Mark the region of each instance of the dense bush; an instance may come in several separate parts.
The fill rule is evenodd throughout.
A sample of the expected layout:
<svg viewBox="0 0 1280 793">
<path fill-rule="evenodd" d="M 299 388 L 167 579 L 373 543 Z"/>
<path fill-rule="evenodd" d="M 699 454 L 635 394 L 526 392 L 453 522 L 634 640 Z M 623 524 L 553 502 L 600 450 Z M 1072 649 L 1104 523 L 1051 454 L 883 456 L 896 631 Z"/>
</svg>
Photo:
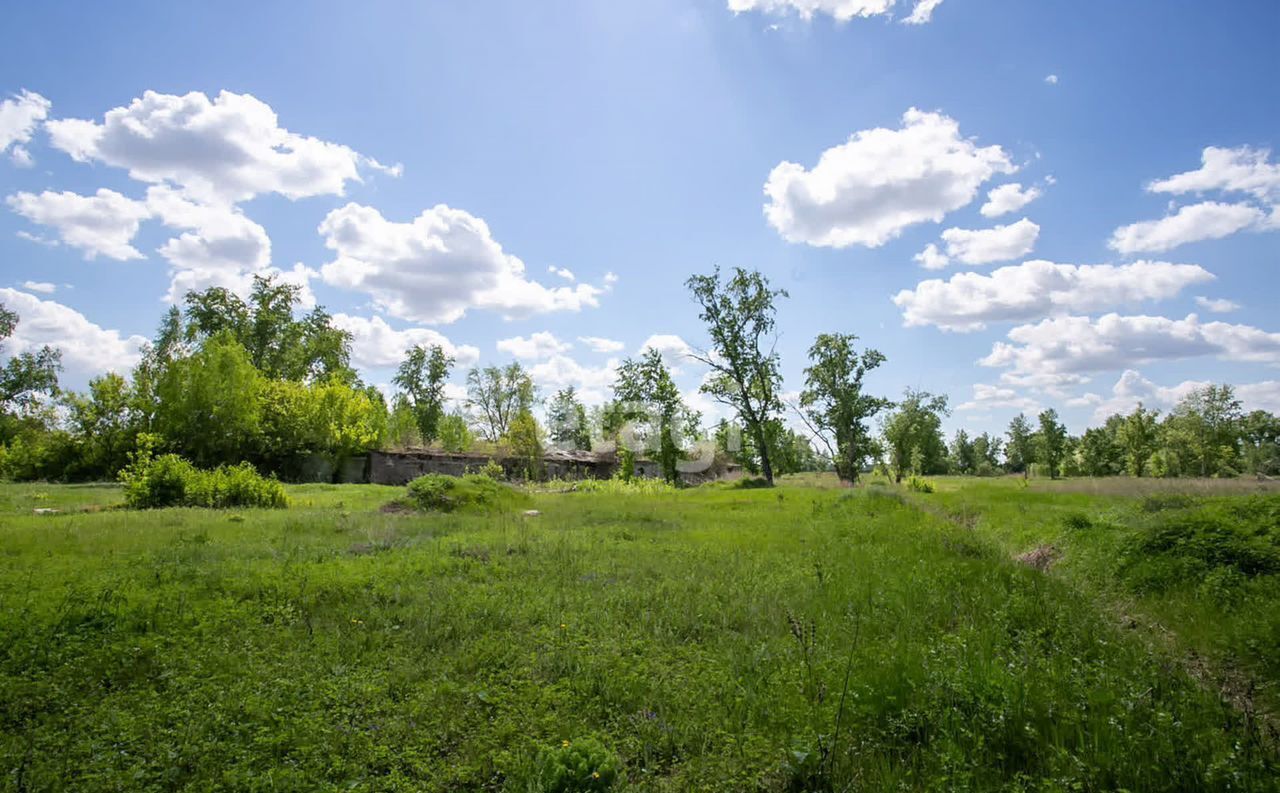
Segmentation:
<svg viewBox="0 0 1280 793">
<path fill-rule="evenodd" d="M 281 508 L 288 505 L 283 486 L 276 480 L 263 477 L 248 462 L 203 471 L 177 455 L 168 454 L 153 458 L 144 453 L 122 472 L 126 505 L 131 508 L 142 509 L 181 506 L 214 508 L 243 507 Z"/>
<path fill-rule="evenodd" d="M 909 491 L 921 493 L 931 493 L 935 492 L 934 486 L 929 480 L 916 476 L 911 476 L 907 481 L 906 486 Z"/>
<path fill-rule="evenodd" d="M 1194 509 L 1163 510 L 1130 541 L 1124 553 L 1122 570 L 1132 585 L 1141 590 L 1159 591 L 1185 583 L 1198 583 L 1210 578 L 1218 582 L 1280 573 L 1280 498 L 1268 497 L 1232 504 L 1206 504 Z"/>
<path fill-rule="evenodd" d="M 612 788 L 617 778 L 621 763 L 616 755 L 595 738 L 588 737 L 572 741 L 566 740 L 559 746 L 542 752 L 538 758 L 536 774 L 527 788 L 545 793 L 591 793 L 607 791 Z"/>
<path fill-rule="evenodd" d="M 421 510 L 452 512 L 459 510 L 478 510 L 512 508 L 523 503 L 528 498 L 524 494 L 487 476 L 474 474 L 457 477 L 440 474 L 429 474 L 411 481 L 407 487 L 408 502 L 414 507 Z"/>
</svg>

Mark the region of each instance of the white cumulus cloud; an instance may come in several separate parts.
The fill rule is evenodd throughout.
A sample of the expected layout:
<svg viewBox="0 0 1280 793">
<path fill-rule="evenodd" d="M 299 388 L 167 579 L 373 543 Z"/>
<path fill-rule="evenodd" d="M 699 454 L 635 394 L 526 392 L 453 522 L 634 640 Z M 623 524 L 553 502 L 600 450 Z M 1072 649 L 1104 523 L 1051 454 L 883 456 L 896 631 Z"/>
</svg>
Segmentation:
<svg viewBox="0 0 1280 793">
<path fill-rule="evenodd" d="M 138 335 L 125 336 L 116 330 L 106 329 L 88 320 L 82 313 L 55 301 L 42 299 L 28 293 L 8 288 L 0 288 L 0 304 L 19 315 L 19 322 L 14 334 L 4 342 L 4 354 L 11 355 L 33 352 L 45 345 L 60 348 L 65 372 L 59 379 L 65 387 L 83 388 L 91 377 L 111 371 L 126 373 L 140 360 L 141 348 L 148 340 Z"/>
<path fill-rule="evenodd" d="M 768 201 L 764 210 L 769 223 L 787 240 L 816 246 L 841 248 L 856 244 L 875 248 L 897 237 L 907 226 L 928 221 L 939 222 L 948 213 L 973 202 L 981 185 L 997 173 L 1013 173 L 1016 168 L 1000 145 L 980 147 L 972 139 L 961 137 L 958 122 L 940 113 L 910 109 L 903 115 L 900 129 L 877 128 L 855 132 L 848 141 L 823 152 L 812 170 L 792 162 L 782 162 L 773 169 L 764 188 Z"/>
<path fill-rule="evenodd" d="M 585 366 L 567 355 L 559 354 L 531 366 L 527 372 L 544 395 L 570 386 L 574 387 L 580 400 L 587 405 L 598 405 L 607 400 L 615 379 L 619 363 L 615 358 L 598 367 Z"/>
<path fill-rule="evenodd" d="M 149 183 L 166 183 L 182 189 L 192 199 L 212 203 L 233 203 L 274 191 L 291 199 L 320 195 L 342 195 L 348 181 L 360 181 L 360 166 L 395 172 L 343 145 L 293 133 L 280 126 L 272 107 L 251 95 L 223 91 L 212 99 L 198 91 L 179 96 L 148 91 L 127 106 L 110 109 L 100 122 L 80 118 L 46 121 L 52 145 L 81 162 L 99 162 L 126 169 L 132 178 Z"/>
<path fill-rule="evenodd" d="M 933 12 L 939 7 L 944 0 L 917 0 L 911 12 L 908 16 L 901 20 L 905 24 L 912 24 L 914 25 L 925 24 L 931 21 Z"/>
<path fill-rule="evenodd" d="M 975 383 L 972 387 L 972 398 L 959 404 L 956 410 L 968 412 L 996 409 L 1014 409 L 1026 413 L 1037 413 L 1041 407 L 1037 400 L 1021 394 L 1012 388 L 980 383 Z"/>
<path fill-rule="evenodd" d="M 1215 313 L 1230 313 L 1239 309 L 1240 305 L 1233 301 L 1220 298 L 1216 299 L 1203 296 L 1196 296 L 1195 300 L 1196 304 L 1208 311 Z"/>
<path fill-rule="evenodd" d="M 1109 395 L 1087 393 L 1071 401 L 1076 406 L 1094 406 L 1094 422 L 1101 422 L 1113 414 L 1130 414 L 1140 403 L 1150 409 L 1169 410 L 1194 390 L 1210 385 L 1209 381 L 1186 380 L 1172 386 L 1161 386 L 1146 378 L 1138 371 L 1127 369 L 1122 373 L 1113 386 Z M 1270 380 L 1254 383 L 1235 385 L 1235 392 L 1244 410 L 1266 410 L 1272 412 L 1280 412 L 1280 381 Z"/>
<path fill-rule="evenodd" d="M 979 361 L 982 365 L 1009 369 L 1001 379 L 1012 383 L 1034 378 L 1047 382 L 1083 382 L 1090 373 L 1133 368 L 1156 361 L 1211 356 L 1224 360 L 1280 366 L 1280 333 L 1267 332 L 1251 326 L 1217 322 L 1202 323 L 1194 314 L 1180 320 L 1157 316 L 1125 316 L 1112 313 L 1095 319 L 1082 316 L 1051 317 L 1036 324 L 1015 327 L 1008 334 L 1010 342 L 996 342 L 990 355 Z"/>
<path fill-rule="evenodd" d="M 333 286 L 368 294 L 380 308 L 392 315 L 407 320 L 434 323 L 454 322 L 472 308 L 495 310 L 509 319 L 556 311 L 576 311 L 598 305 L 598 298 L 606 289 L 587 284 L 550 288 L 526 278 L 524 262 L 502 249 L 483 220 L 461 210 L 438 204 L 406 224 L 385 219 L 377 209 L 352 203 L 328 213 L 318 229 L 335 258 L 320 269 L 324 281 Z"/>
<path fill-rule="evenodd" d="M 1040 189 L 1034 186 L 1023 188 L 1021 183 L 1015 182 L 997 186 L 988 192 L 986 201 L 979 210 L 984 217 L 992 218 L 1018 211 L 1042 195 Z"/>
<path fill-rule="evenodd" d="M 657 350 L 661 355 L 666 366 L 674 375 L 682 372 L 683 366 L 693 362 L 692 355 L 694 351 L 690 345 L 678 335 L 668 334 L 654 334 L 647 338 L 637 351 L 641 355 L 651 349 Z"/>
<path fill-rule="evenodd" d="M 599 353 L 612 353 L 619 352 L 624 349 L 625 345 L 623 342 L 603 337 L 585 336 L 580 336 L 577 340 L 587 346 L 591 351 Z"/>
<path fill-rule="evenodd" d="M 15 146 L 12 156 L 17 165 L 31 165 L 30 154 L 21 145 L 30 141 L 35 130 L 46 117 L 51 106 L 51 102 L 39 94 L 24 90 L 0 103 L 0 153 L 5 152 L 11 146 Z"/>
<path fill-rule="evenodd" d="M 1158 220 L 1139 222 L 1115 229 L 1108 246 L 1123 254 L 1142 252 L 1163 252 L 1187 243 L 1222 238 L 1265 221 L 1265 214 L 1257 208 L 1246 204 L 1230 204 L 1209 201 L 1182 207 L 1176 212 Z"/>
<path fill-rule="evenodd" d="M 1199 169 L 1178 174 L 1149 184 L 1147 189 L 1152 192 L 1178 194 L 1214 191 L 1247 193 L 1261 200 L 1280 200 L 1280 164 L 1269 163 L 1270 151 L 1263 149 L 1255 149 L 1250 147 L 1226 148 L 1209 146 L 1202 151 L 1202 164 Z"/>
<path fill-rule="evenodd" d="M 404 360 L 406 352 L 414 346 L 438 346 L 454 359 L 459 368 L 474 366 L 480 358 L 480 349 L 470 345 L 456 345 L 439 332 L 429 328 L 413 327 L 398 330 L 394 329 L 381 317 L 362 317 L 337 312 L 332 318 L 334 325 L 352 334 L 352 362 L 362 368 L 380 368 L 397 366 Z"/>
<path fill-rule="evenodd" d="M 945 269 L 950 263 L 950 257 L 940 251 L 936 244 L 930 243 L 919 253 L 914 256 L 913 260 L 920 264 L 924 268 L 930 270 L 936 270 Z"/>
<path fill-rule="evenodd" d="M 527 337 L 518 336 L 499 340 L 495 344 L 499 351 L 505 352 L 521 359 L 538 359 L 549 358 L 566 352 L 572 348 L 571 344 L 560 340 L 550 332 L 543 331 L 534 333 Z"/>
<path fill-rule="evenodd" d="M 1041 227 L 1028 219 L 1024 218 L 1014 223 L 976 230 L 949 228 L 942 232 L 941 236 L 947 247 L 947 255 L 966 264 L 978 265 L 1010 260 L 1027 255 L 1034 249 Z"/>
<path fill-rule="evenodd" d="M 903 290 L 893 297 L 894 303 L 902 310 L 906 326 L 934 325 L 945 330 L 964 332 L 979 330 L 994 322 L 1023 322 L 1055 314 L 1096 311 L 1104 308 L 1167 299 L 1175 296 L 1189 285 L 1211 281 L 1215 276 L 1197 265 L 1142 261 L 1121 265 L 1075 265 L 1033 260 L 1018 265 L 998 268 L 989 274 L 959 272 L 948 280 L 934 279 L 921 282 L 912 290 Z"/>
<path fill-rule="evenodd" d="M 144 202 L 136 201 L 114 191 L 105 188 L 88 197 L 71 192 L 46 191 L 39 194 L 21 192 L 7 197 L 6 202 L 13 211 L 33 222 L 55 228 L 62 242 L 83 251 L 85 259 L 94 259 L 99 255 L 118 260 L 140 259 L 144 256 L 130 244 L 139 229 L 139 224 L 153 214 Z"/>
</svg>

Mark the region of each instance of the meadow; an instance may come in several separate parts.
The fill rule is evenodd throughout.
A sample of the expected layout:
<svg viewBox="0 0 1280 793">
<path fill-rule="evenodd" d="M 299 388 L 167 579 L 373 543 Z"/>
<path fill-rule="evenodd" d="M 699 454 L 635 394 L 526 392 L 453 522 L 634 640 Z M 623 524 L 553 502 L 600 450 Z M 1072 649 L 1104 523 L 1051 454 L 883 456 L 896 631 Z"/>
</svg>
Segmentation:
<svg viewBox="0 0 1280 793">
<path fill-rule="evenodd" d="M 291 486 L 285 510 L 115 509 L 122 492 L 113 486 L 0 485 L 0 790 L 764 790 L 1280 790 L 1275 713 L 1280 604 L 1275 561 L 1280 539 L 1280 495 L 1259 486 L 1205 485 L 1193 495 L 1075 482 L 938 479 L 933 493 L 910 493 L 881 481 L 848 490 L 809 475 L 770 489 L 531 491 L 501 509 L 435 513 L 388 507 L 405 489 L 370 486 Z"/>
</svg>

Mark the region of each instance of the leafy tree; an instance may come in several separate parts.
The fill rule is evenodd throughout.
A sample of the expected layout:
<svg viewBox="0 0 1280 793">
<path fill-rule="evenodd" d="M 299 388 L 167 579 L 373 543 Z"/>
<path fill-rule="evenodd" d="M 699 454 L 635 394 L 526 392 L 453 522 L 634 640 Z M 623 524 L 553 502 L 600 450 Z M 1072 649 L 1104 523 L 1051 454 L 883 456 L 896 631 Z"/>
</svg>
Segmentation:
<svg viewBox="0 0 1280 793">
<path fill-rule="evenodd" d="M 821 470 L 823 466 L 809 438 L 804 434 L 786 426 L 780 420 L 773 420 L 768 427 L 768 435 L 771 448 L 770 458 L 774 465 L 775 474 L 780 475 Z"/>
<path fill-rule="evenodd" d="M 585 407 L 578 399 L 574 388 L 570 386 L 556 393 L 547 408 L 549 435 L 553 443 L 564 449 L 588 451 L 591 449 L 591 435 Z"/>
<path fill-rule="evenodd" d="M 1000 464 L 1001 440 L 985 432 L 973 439 L 974 456 L 977 462 L 976 473 L 981 476 L 990 476 L 998 470 Z"/>
<path fill-rule="evenodd" d="M 810 366 L 805 369 L 805 387 L 800 396 L 800 413 L 816 436 L 827 446 L 837 474 L 842 482 L 856 482 L 859 472 L 873 447 L 868 421 L 881 411 L 892 406 L 891 401 L 862 393 L 865 374 L 881 365 L 886 358 L 878 351 L 870 348 L 859 354 L 854 347 L 857 337 L 851 334 L 820 334 L 809 350 Z"/>
<path fill-rule="evenodd" d="M 775 298 L 788 296 L 784 290 L 770 289 L 768 281 L 761 273 L 735 268 L 731 278 L 722 283 L 718 266 L 711 275 L 693 275 L 685 283 L 701 310 L 699 317 L 707 326 L 711 341 L 710 351 L 693 353 L 693 357 L 709 367 L 712 371 L 701 387 L 702 392 L 733 409 L 755 442 L 760 455 L 762 476 L 772 486 L 774 477 L 765 430 L 768 421 L 781 412 L 779 358 L 773 347 L 776 310 Z"/>
<path fill-rule="evenodd" d="M 1007 462 L 1010 472 L 1022 472 L 1025 479 L 1029 474 L 1029 468 L 1035 457 L 1034 431 L 1030 423 L 1024 415 L 1020 413 L 1012 420 L 1006 433 L 1008 440 L 1005 447 Z"/>
<path fill-rule="evenodd" d="M 1095 477 L 1113 476 L 1124 472 L 1124 447 L 1119 443 L 1117 427 L 1123 426 L 1124 418 L 1116 416 L 1109 420 L 1103 427 L 1089 428 L 1081 437 L 1078 450 L 1080 471 L 1083 475 Z"/>
<path fill-rule="evenodd" d="M 614 387 L 615 401 L 624 412 L 625 419 L 647 436 L 647 448 L 655 450 L 666 481 L 673 483 L 678 481 L 678 463 L 682 456 L 680 440 L 691 426 L 696 426 L 696 420 L 683 403 L 680 393 L 658 350 L 650 348 L 638 359 L 627 359 L 618 369 Z"/>
<path fill-rule="evenodd" d="M 1155 451 L 1159 433 L 1158 415 L 1157 411 L 1147 411 L 1140 402 L 1133 412 L 1116 425 L 1116 441 L 1123 451 L 1125 469 L 1131 476 L 1140 477 L 1144 475 L 1148 460 Z"/>
<path fill-rule="evenodd" d="M 301 286 L 276 281 L 274 277 L 255 276 L 248 302 L 229 290 L 217 287 L 187 294 L 183 338 L 186 343 L 195 345 L 226 332 L 244 347 L 253 366 L 269 379 L 302 380 L 312 381 L 335 378 L 354 383 L 356 377 L 349 360 L 350 333 L 333 326 L 331 317 L 319 306 L 300 319 L 295 318 L 294 312 L 301 302 Z"/>
<path fill-rule="evenodd" d="M 38 402 L 40 395 L 54 398 L 58 393 L 58 374 L 61 369 L 61 352 L 47 345 L 34 352 L 24 352 L 11 356 L 0 370 L 0 413 L 29 413 Z M 12 336 L 19 322 L 19 316 L 0 304 L 0 352 L 3 352 L 4 341 Z"/>
<path fill-rule="evenodd" d="M 472 369 L 467 376 L 467 394 L 466 405 L 472 412 L 483 437 L 490 442 L 496 442 L 508 434 L 512 420 L 521 412 L 531 412 L 535 399 L 535 390 L 532 380 L 521 365 L 516 361 L 505 367 L 490 366 L 482 369 Z"/>
<path fill-rule="evenodd" d="M 1244 416 L 1240 422 L 1241 438 L 1243 449 L 1243 461 L 1245 470 L 1256 475 L 1273 475 L 1280 474 L 1280 418 L 1263 410 L 1255 410 Z"/>
<path fill-rule="evenodd" d="M 389 447 L 395 449 L 407 449 L 423 445 L 418 426 L 417 417 L 413 407 L 407 396 L 402 393 L 397 393 L 393 398 L 388 418 L 388 424 L 385 440 Z"/>
<path fill-rule="evenodd" d="M 155 423 L 160 434 L 184 456 L 203 467 L 244 460 L 254 450 L 261 425 L 261 405 L 259 399 L 263 386 L 263 378 L 250 361 L 247 351 L 229 332 L 223 332 L 204 343 L 203 347 L 191 356 L 174 362 L 168 367 L 158 388 L 158 410 Z"/>
<path fill-rule="evenodd" d="M 1192 470 L 1200 476 L 1233 475 L 1238 455 L 1239 427 L 1242 416 L 1241 405 L 1230 385 L 1206 385 L 1187 394 L 1173 410 L 1170 419 L 1175 434 L 1181 434 L 1189 448 Z"/>
<path fill-rule="evenodd" d="M 440 346 L 434 345 L 429 348 L 419 345 L 409 349 L 392 382 L 405 393 L 412 408 L 421 443 L 429 444 L 437 438 L 439 422 L 444 412 L 444 390 L 454 359 L 446 354 Z"/>
<path fill-rule="evenodd" d="M 474 437 L 469 427 L 465 416 L 456 412 L 443 416 L 440 421 L 438 434 L 441 446 L 447 451 L 454 453 L 459 453 L 468 451 L 474 443 Z"/>
<path fill-rule="evenodd" d="M 357 387 L 336 378 L 309 386 L 313 396 L 315 414 L 324 420 L 320 451 L 329 455 L 337 462 L 379 446 L 386 434 L 388 413 L 383 397 L 375 386 Z"/>
<path fill-rule="evenodd" d="M 950 458 L 952 470 L 957 473 L 971 475 L 977 473 L 978 459 L 974 444 L 965 429 L 958 429 L 950 446 Z"/>
<path fill-rule="evenodd" d="M 942 416 L 950 414 L 946 395 L 934 395 L 927 392 L 907 389 L 904 398 L 884 421 L 882 431 L 888 450 L 895 481 L 900 482 L 906 473 L 925 474 L 944 472 L 946 467 L 946 447 L 941 430 Z"/>
<path fill-rule="evenodd" d="M 1058 414 L 1051 408 L 1041 412 L 1038 417 L 1039 429 L 1037 436 L 1037 460 L 1045 466 L 1051 478 L 1056 479 L 1060 475 L 1063 461 L 1067 450 L 1067 434 L 1065 426 L 1058 421 Z"/>
<path fill-rule="evenodd" d="M 531 411 L 523 408 L 511 420 L 505 437 L 510 446 L 511 457 L 515 462 L 523 478 L 530 480 L 540 478 L 542 474 L 543 452 L 542 431 Z"/>
<path fill-rule="evenodd" d="M 133 408 L 133 397 L 128 381 L 117 373 L 109 373 L 90 381 L 88 394 L 68 394 L 66 400 L 68 423 L 80 449 L 80 458 L 76 467 L 83 475 L 98 478 L 114 478 L 116 473 L 129 463 L 129 453 L 134 447 L 134 440 L 138 427 Z"/>
</svg>

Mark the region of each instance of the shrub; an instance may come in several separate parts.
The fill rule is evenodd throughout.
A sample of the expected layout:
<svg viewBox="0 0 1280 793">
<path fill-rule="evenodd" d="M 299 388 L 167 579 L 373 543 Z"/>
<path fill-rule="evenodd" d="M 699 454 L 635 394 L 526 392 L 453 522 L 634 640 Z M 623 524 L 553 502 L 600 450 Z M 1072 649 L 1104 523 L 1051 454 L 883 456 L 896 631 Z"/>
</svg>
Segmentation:
<svg viewBox="0 0 1280 793">
<path fill-rule="evenodd" d="M 495 481 L 501 481 L 505 479 L 505 471 L 501 464 L 490 458 L 484 465 L 477 469 L 475 473 L 480 476 L 486 477 Z"/>
<path fill-rule="evenodd" d="M 1229 506 L 1210 504 L 1194 510 L 1179 510 L 1160 514 L 1130 540 L 1122 555 L 1122 571 L 1131 584 L 1140 589 L 1159 591 L 1186 583 L 1195 583 L 1211 579 L 1215 588 L 1223 588 L 1224 584 L 1244 578 L 1280 573 L 1280 498 L 1254 500 Z"/>
<path fill-rule="evenodd" d="M 587 793 L 610 790 L 616 781 L 621 764 L 616 755 L 595 738 L 588 737 L 572 741 L 564 740 L 561 746 L 541 752 L 538 759 L 534 789 L 551 793 Z"/>
<path fill-rule="evenodd" d="M 407 487 L 407 499 L 412 506 L 421 510 L 448 512 L 460 510 L 477 510 L 512 508 L 528 500 L 524 494 L 487 476 L 470 473 L 460 478 L 441 474 L 429 474 L 411 481 Z"/>
<path fill-rule="evenodd" d="M 1072 513 L 1065 516 L 1062 522 L 1064 528 L 1070 531 L 1080 531 L 1089 529 L 1093 527 L 1093 521 L 1086 515 L 1082 513 Z"/>
<path fill-rule="evenodd" d="M 929 481 L 923 478 L 916 476 L 911 476 L 907 481 L 907 489 L 912 492 L 923 493 L 935 493 L 934 485 Z"/>
<path fill-rule="evenodd" d="M 126 505 L 134 509 L 143 509 L 181 506 L 215 508 L 244 507 L 283 508 L 288 504 L 283 487 L 278 481 L 263 477 L 247 462 L 232 466 L 222 466 L 211 471 L 199 469 L 178 455 L 168 454 L 153 458 L 145 452 L 138 455 L 134 462 L 122 471 Z"/>
</svg>

